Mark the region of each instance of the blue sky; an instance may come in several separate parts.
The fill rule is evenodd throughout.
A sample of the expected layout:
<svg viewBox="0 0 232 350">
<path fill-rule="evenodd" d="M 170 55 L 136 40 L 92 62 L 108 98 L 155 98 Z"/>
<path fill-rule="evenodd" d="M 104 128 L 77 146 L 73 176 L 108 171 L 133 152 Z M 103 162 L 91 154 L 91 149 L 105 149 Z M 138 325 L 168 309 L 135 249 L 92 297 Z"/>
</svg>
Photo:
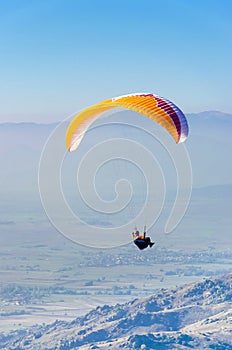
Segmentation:
<svg viewBox="0 0 232 350">
<path fill-rule="evenodd" d="M 14 0 L 8 1 L 0 0 L 0 122 L 13 122 L 27 121 L 47 123 L 62 120 L 69 115 L 92 104 L 111 97 L 132 92 L 152 92 L 170 99 L 174 102 L 186 113 L 213 110 L 232 113 L 232 71 L 231 67 L 232 57 L 232 2 L 228 0 L 111 0 L 39 0 Z"/>
</svg>

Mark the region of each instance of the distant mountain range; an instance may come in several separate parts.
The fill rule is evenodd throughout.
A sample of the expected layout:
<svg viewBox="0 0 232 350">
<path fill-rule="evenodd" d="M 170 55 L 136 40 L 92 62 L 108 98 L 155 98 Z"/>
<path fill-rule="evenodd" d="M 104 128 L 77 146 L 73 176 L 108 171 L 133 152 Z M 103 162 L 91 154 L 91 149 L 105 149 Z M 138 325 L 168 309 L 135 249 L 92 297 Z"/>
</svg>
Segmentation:
<svg viewBox="0 0 232 350">
<path fill-rule="evenodd" d="M 192 164 L 194 187 L 225 184 L 231 184 L 232 174 L 232 162 L 230 161 L 232 145 L 232 115 L 215 111 L 209 111 L 200 113 L 187 115 L 189 126 L 189 137 L 185 144 L 189 153 Z M 39 160 L 44 146 L 49 136 L 55 129 L 59 123 L 46 124 L 26 123 L 2 123 L 0 126 L 0 155 L 1 169 L 0 180 L 6 190 L 9 188 L 14 190 L 14 184 L 19 188 L 25 189 L 28 183 L 37 189 L 37 173 Z M 130 135 L 131 130 L 125 134 L 121 134 L 122 129 L 115 126 L 98 128 L 93 135 L 87 135 L 83 141 L 83 152 L 87 150 L 92 141 L 101 142 L 110 137 L 121 137 Z M 103 119 L 104 123 L 115 121 L 119 123 L 123 121 L 130 123 L 132 122 L 131 114 L 128 112 L 124 115 L 116 114 Z M 134 129 L 134 139 L 149 146 L 149 141 L 139 129 L 136 133 Z M 68 122 L 64 122 L 64 139 Z M 65 139 L 60 141 L 65 145 Z M 154 155 L 156 150 L 153 145 Z M 150 126 L 156 125 L 153 122 Z M 132 118 L 136 119 L 135 114 Z M 98 124 L 102 122 L 99 120 Z"/>
<path fill-rule="evenodd" d="M 232 130 L 232 115 L 227 113 L 223 113 L 218 111 L 204 111 L 206 112 L 187 114 L 187 119 L 189 124 L 190 130 L 190 134 L 197 135 L 203 135 L 207 138 L 217 138 L 218 140 L 225 141 L 222 139 L 226 139 L 228 135 Z"/>
<path fill-rule="evenodd" d="M 6 349 L 58 349 L 62 350 L 75 349 L 174 349 L 222 349 L 227 350 L 232 349 L 232 288 L 232 273 L 219 277 L 205 279 L 199 282 L 169 289 L 163 289 L 151 296 L 141 299 L 137 299 L 125 304 L 119 305 L 98 307 L 82 317 L 78 317 L 71 322 L 60 321 L 44 326 L 37 326 L 23 330 L 14 331 L 8 334 L 2 334 L 0 338 L 0 347 Z"/>
<path fill-rule="evenodd" d="M 213 119 L 215 120 L 217 119 L 231 121 L 232 115 L 232 114 L 226 113 L 219 111 L 213 111 L 207 110 L 209 111 L 205 111 L 197 113 L 189 113 L 185 115 L 188 117 L 198 117 L 202 119 L 203 120 L 209 119 Z"/>
</svg>

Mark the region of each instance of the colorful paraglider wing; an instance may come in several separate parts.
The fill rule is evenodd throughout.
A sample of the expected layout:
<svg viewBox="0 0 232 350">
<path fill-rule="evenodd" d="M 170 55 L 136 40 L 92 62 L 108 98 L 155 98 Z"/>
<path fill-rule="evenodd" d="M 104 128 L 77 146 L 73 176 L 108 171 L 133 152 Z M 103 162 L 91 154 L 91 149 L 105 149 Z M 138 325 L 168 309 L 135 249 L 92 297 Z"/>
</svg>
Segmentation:
<svg viewBox="0 0 232 350">
<path fill-rule="evenodd" d="M 171 135 L 177 143 L 184 142 L 188 135 L 188 126 L 186 118 L 180 109 L 174 104 L 168 100 L 153 94 L 141 93 L 133 94 L 121 96 L 104 101 L 94 105 L 78 113 L 71 122 L 68 128 L 66 136 L 66 145 L 68 150 L 72 151 L 76 149 L 80 143 L 85 133 L 93 122 L 104 112 L 110 109 L 118 107 L 125 108 L 139 113 L 153 120 L 165 128 Z"/>
</svg>

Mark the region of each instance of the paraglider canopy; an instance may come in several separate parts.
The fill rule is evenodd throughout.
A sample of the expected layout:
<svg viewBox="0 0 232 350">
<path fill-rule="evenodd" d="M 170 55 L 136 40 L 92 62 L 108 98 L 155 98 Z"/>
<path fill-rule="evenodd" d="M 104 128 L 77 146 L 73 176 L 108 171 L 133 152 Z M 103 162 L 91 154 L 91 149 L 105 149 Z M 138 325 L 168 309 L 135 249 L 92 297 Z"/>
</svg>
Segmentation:
<svg viewBox="0 0 232 350">
<path fill-rule="evenodd" d="M 89 127 L 96 119 L 100 117 L 102 113 L 108 110 L 119 107 L 131 110 L 139 113 L 144 116 L 149 118 L 161 125 L 167 130 L 177 143 L 184 142 L 188 135 L 188 126 L 187 121 L 182 111 L 172 102 L 166 99 L 150 93 L 135 93 L 133 94 L 125 95 L 109 99 L 89 107 L 83 110 L 74 117 L 69 126 L 66 135 L 66 146 L 69 151 L 73 151 L 77 148 Z"/>
</svg>

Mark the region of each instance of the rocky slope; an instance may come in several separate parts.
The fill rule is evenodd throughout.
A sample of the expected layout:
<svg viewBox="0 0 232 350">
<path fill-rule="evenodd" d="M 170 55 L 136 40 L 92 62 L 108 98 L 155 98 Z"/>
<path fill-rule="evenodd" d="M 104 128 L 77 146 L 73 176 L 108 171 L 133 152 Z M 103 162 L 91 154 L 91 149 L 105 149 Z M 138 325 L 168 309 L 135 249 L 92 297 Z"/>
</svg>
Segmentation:
<svg viewBox="0 0 232 350">
<path fill-rule="evenodd" d="M 57 321 L 51 325 L 33 327 L 25 330 L 17 331 L 2 335 L 0 339 L 0 348 L 5 349 L 102 349 L 108 348 L 113 349 L 187 349 L 191 348 L 200 349 L 232 349 L 232 273 L 220 277 L 205 279 L 199 282 L 166 290 L 164 289 L 153 295 L 142 299 L 137 299 L 122 305 L 98 307 L 82 317 L 78 317 L 71 322 Z"/>
</svg>

